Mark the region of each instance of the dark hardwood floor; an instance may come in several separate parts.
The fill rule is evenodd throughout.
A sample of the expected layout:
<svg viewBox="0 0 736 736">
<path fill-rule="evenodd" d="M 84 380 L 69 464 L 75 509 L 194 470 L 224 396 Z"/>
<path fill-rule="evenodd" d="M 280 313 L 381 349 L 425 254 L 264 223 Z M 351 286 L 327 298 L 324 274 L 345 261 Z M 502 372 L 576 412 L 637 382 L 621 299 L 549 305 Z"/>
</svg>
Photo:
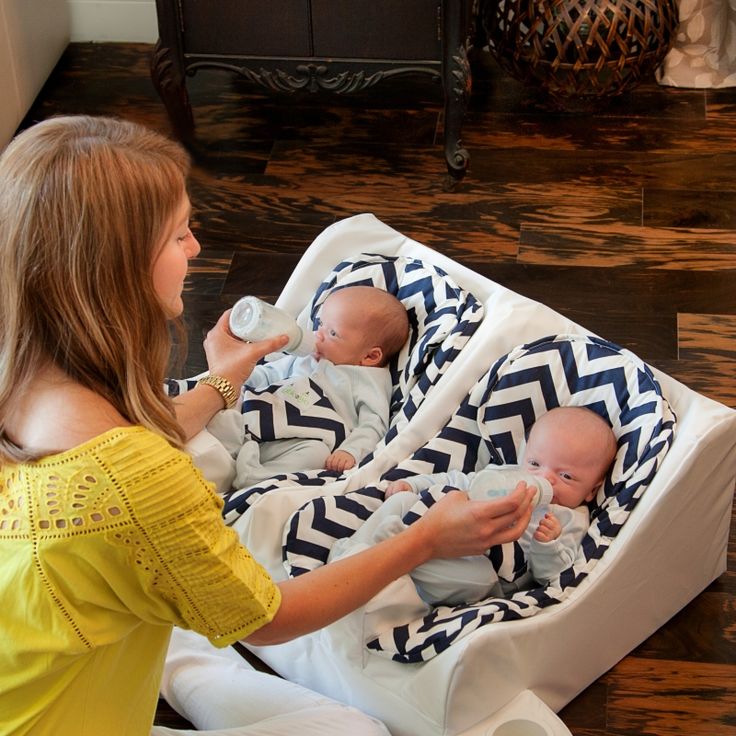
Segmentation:
<svg viewBox="0 0 736 736">
<path fill-rule="evenodd" d="M 201 337 L 222 310 L 246 292 L 274 300 L 306 247 L 322 229 L 337 219 L 368 210 L 397 229 L 513 289 L 545 303 L 601 335 L 624 346 L 701 393 L 736 408 L 736 90 L 679 90 L 646 83 L 591 116 L 550 113 L 535 93 L 501 73 L 490 59 L 476 58 L 474 90 L 462 137 L 472 157 L 469 173 L 455 190 L 445 190 L 440 89 L 420 80 L 394 80 L 348 100 L 325 97 L 269 98 L 227 74 L 202 71 L 188 82 L 198 131 L 191 185 L 195 228 L 203 248 L 187 282 L 186 302 L 191 343 L 186 375 L 204 368 Z M 736 733 L 736 526 L 732 521 L 728 571 L 656 633 L 570 703 L 560 714 L 575 736 L 723 736 Z M 139 44 L 71 44 L 23 124 L 63 112 L 125 116 L 167 133 L 171 128 L 148 77 L 150 46 Z M 176 726 L 183 722 L 162 703 L 156 722 Z"/>
</svg>

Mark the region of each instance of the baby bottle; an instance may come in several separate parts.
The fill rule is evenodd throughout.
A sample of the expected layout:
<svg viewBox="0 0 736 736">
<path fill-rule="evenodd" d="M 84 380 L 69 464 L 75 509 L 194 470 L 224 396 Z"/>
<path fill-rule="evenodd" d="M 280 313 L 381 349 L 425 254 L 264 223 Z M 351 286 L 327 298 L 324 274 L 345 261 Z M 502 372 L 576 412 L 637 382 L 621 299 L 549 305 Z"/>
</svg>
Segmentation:
<svg viewBox="0 0 736 736">
<path fill-rule="evenodd" d="M 281 334 L 289 335 L 289 341 L 283 350 L 297 355 L 304 356 L 310 354 L 315 348 L 313 333 L 308 331 L 304 331 L 288 313 L 254 296 L 245 296 L 238 301 L 232 309 L 229 319 L 229 326 L 232 333 L 237 337 L 245 341 L 254 342 Z"/>
<path fill-rule="evenodd" d="M 484 496 L 489 498 L 503 496 L 513 491 L 519 482 L 523 481 L 530 487 L 536 488 L 536 492 L 532 500 L 532 507 L 551 503 L 553 494 L 550 482 L 545 477 L 519 470 L 503 470 L 490 467 L 476 473 L 470 485 L 471 497 L 475 491 L 475 497 L 479 498 Z"/>
</svg>

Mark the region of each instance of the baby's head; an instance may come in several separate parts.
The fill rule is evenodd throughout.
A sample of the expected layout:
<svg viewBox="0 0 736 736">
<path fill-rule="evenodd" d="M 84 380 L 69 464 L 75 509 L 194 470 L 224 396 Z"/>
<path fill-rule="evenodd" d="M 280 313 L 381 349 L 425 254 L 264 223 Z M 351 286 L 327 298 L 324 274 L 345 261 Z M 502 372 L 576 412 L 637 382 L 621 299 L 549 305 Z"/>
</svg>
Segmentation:
<svg viewBox="0 0 736 736">
<path fill-rule="evenodd" d="M 325 301 L 320 312 L 320 324 L 315 335 L 315 357 L 327 359 L 337 365 L 385 366 L 401 349 L 409 336 L 409 323 L 406 309 L 396 297 L 382 289 L 370 286 L 349 286 L 332 292 Z"/>
<path fill-rule="evenodd" d="M 553 409 L 540 417 L 531 428 L 524 454 L 524 468 L 529 472 L 543 476 L 551 483 L 553 490 L 553 503 L 572 508 L 579 506 L 585 501 L 592 501 L 616 455 L 617 445 L 613 432 L 605 420 L 588 408 L 567 406 Z"/>
</svg>

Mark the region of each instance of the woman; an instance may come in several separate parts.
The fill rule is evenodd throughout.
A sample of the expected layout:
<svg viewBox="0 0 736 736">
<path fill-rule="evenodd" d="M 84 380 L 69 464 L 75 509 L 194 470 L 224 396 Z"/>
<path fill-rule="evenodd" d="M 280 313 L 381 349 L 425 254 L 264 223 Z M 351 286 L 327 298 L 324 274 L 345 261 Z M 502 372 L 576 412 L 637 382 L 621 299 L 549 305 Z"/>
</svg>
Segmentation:
<svg viewBox="0 0 736 736">
<path fill-rule="evenodd" d="M 63 735 L 150 734 L 167 644 L 173 625 L 200 633 L 221 648 L 241 639 L 260 645 L 278 643 L 322 627 L 364 604 L 392 580 L 431 558 L 468 555 L 519 537 L 530 518 L 529 493 L 521 486 L 511 498 L 481 504 L 454 492 L 403 533 L 363 553 L 276 585 L 220 519 L 221 503 L 181 448 L 233 395 L 260 357 L 285 345 L 286 336 L 247 345 L 231 337 L 225 313 L 204 341 L 210 377 L 173 404 L 162 388 L 170 351 L 169 322 L 182 314 L 182 288 L 189 261 L 200 249 L 189 227 L 190 206 L 185 186 L 189 162 L 181 147 L 153 132 L 127 122 L 79 116 L 49 119 L 20 134 L 0 157 L 0 442 L 0 627 L 5 635 L 0 657 L 0 712 L 5 734 Z M 381 725 L 351 710 L 352 733 L 385 733 Z M 280 733 L 246 724 L 231 733 Z M 309 713 L 299 715 L 300 732 L 310 733 Z M 333 733 L 345 732 L 344 723 L 335 720 Z M 312 731 L 330 733 L 322 720 Z"/>
</svg>

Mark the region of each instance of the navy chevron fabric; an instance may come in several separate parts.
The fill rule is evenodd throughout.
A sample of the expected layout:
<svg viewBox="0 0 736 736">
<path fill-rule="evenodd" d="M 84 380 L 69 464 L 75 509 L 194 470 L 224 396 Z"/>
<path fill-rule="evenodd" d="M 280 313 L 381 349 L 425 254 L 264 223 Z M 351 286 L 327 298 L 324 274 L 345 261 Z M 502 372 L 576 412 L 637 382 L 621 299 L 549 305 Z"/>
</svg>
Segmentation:
<svg viewBox="0 0 736 736">
<path fill-rule="evenodd" d="M 442 269 L 414 258 L 365 254 L 338 263 L 318 288 L 308 307 L 312 324 L 316 324 L 322 304 L 332 291 L 352 285 L 373 285 L 395 294 L 406 307 L 410 324 L 410 337 L 398 358 L 390 367 L 393 385 L 390 412 L 391 416 L 389 430 L 379 447 L 393 440 L 406 424 L 477 328 L 483 316 L 483 306 L 469 293 L 458 286 Z M 224 514 L 227 522 L 232 523 L 244 513 L 260 495 L 276 489 L 304 485 L 318 485 L 333 482 L 338 476 L 328 470 L 306 474 L 290 474 L 250 488 L 235 490 L 226 496 Z M 370 460 L 372 454 L 362 460 L 363 464 Z"/>
<path fill-rule="evenodd" d="M 318 398 L 304 411 L 296 404 L 283 398 L 283 386 L 278 384 L 259 391 L 246 390 L 242 410 L 246 423 L 248 435 L 259 442 L 298 437 L 309 439 L 321 440 L 332 450 L 343 442 L 346 436 L 345 423 L 336 411 L 320 386 L 310 379 L 306 379 L 310 390 Z"/>
<path fill-rule="evenodd" d="M 368 643 L 369 649 L 399 662 L 412 663 L 428 660 L 482 625 L 528 617 L 560 601 L 585 578 L 609 546 L 652 479 L 671 444 L 675 427 L 674 415 L 649 367 L 631 352 L 593 336 L 565 335 L 544 338 L 517 348 L 500 360 L 473 388 L 444 428 L 409 458 L 383 476 L 386 480 L 455 468 L 467 471 L 482 469 L 490 456 L 492 462 L 514 464 L 521 455 L 527 432 L 538 416 L 559 405 L 587 406 L 610 422 L 618 443 L 618 453 L 601 491 L 591 506 L 591 524 L 573 564 L 548 586 L 519 591 L 507 599 L 490 598 L 472 605 L 434 608 L 428 615 L 384 633 Z M 307 504 L 292 517 L 284 548 L 284 556 L 295 574 L 324 564 L 333 541 L 319 527 Z M 518 545 L 510 544 L 491 550 L 490 557 L 495 568 L 521 572 Z M 374 511 L 379 501 L 375 487 L 369 497 L 348 493 L 362 508 L 361 517 Z M 314 559 L 295 543 L 319 536 L 321 551 Z M 357 516 L 352 520 L 341 514 L 342 534 L 349 535 L 363 523 Z M 331 499 L 324 499 L 323 516 L 332 519 Z M 475 442 L 466 441 L 471 433 L 477 438 Z"/>
</svg>

